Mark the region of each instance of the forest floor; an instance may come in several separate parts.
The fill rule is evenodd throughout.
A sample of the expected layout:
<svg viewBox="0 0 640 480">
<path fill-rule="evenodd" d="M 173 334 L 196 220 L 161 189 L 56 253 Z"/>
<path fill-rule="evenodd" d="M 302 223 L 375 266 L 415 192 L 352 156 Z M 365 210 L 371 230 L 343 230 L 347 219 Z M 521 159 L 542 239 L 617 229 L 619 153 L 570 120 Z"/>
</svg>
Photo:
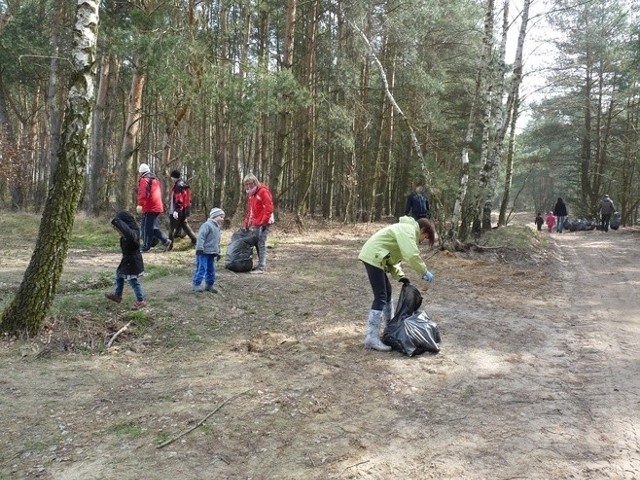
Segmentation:
<svg viewBox="0 0 640 480">
<path fill-rule="evenodd" d="M 442 352 L 412 357 L 363 349 L 364 323 L 372 299 L 363 266 L 355 259 L 364 240 L 381 225 L 330 225 L 304 235 L 277 227 L 270 237 L 269 272 L 262 276 L 219 271 L 220 294 L 192 294 L 190 284 L 193 249 L 145 255 L 146 265 L 166 265 L 174 273 L 142 281 L 150 305 L 141 312 L 130 313 L 131 292 L 120 305 L 108 302 L 102 295 L 112 287 L 68 294 L 69 301 L 83 295 L 92 307 L 68 320 L 52 318 L 40 339 L 0 341 L 0 479 L 118 480 L 215 479 L 640 479 L 640 232 L 635 229 L 549 234 L 535 253 L 524 255 L 506 247 L 478 253 L 452 253 L 425 249 L 424 256 L 436 279 L 424 296 L 423 307 L 440 326 Z M 70 251 L 62 283 L 96 274 L 111 276 L 120 258 L 116 251 Z M 0 295 L 16 290 L 33 246 L 3 239 L 0 258 Z M 133 327 L 112 338 L 130 320 Z M 73 340 L 78 331 L 84 331 L 84 340 Z M 417 274 L 406 272 L 418 284 Z"/>
</svg>

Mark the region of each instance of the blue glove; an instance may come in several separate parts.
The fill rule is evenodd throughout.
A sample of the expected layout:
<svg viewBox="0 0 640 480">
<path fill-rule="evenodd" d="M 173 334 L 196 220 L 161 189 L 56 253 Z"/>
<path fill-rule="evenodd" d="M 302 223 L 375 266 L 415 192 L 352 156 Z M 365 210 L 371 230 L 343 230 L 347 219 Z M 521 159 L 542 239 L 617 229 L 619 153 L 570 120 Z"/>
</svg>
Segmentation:
<svg viewBox="0 0 640 480">
<path fill-rule="evenodd" d="M 421 278 L 427 282 L 432 283 L 434 280 L 434 275 L 430 272 L 427 269 Z"/>
</svg>

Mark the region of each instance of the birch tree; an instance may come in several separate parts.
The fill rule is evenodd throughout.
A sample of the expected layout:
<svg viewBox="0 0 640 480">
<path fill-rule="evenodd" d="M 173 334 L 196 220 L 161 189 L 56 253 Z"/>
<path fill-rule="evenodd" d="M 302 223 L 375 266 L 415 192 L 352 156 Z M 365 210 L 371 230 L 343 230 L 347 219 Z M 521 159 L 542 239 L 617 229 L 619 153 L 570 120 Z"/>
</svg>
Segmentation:
<svg viewBox="0 0 640 480">
<path fill-rule="evenodd" d="M 95 62 L 99 15 L 99 0 L 77 0 L 73 33 L 72 63 L 73 71 L 64 115 L 61 141 L 53 183 L 46 201 L 35 248 L 20 286 L 15 296 L 4 309 L 0 318 L 0 331 L 16 334 L 25 333 L 32 336 L 39 332 L 51 305 L 60 279 L 69 245 L 76 212 L 83 189 L 94 91 Z"/>
</svg>

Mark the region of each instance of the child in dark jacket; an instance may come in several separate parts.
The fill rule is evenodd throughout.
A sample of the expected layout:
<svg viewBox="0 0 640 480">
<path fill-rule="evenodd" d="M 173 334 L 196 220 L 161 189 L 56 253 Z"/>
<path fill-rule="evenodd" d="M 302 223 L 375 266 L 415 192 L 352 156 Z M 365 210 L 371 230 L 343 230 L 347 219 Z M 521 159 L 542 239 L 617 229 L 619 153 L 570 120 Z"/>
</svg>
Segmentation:
<svg viewBox="0 0 640 480">
<path fill-rule="evenodd" d="M 121 303 L 125 280 L 129 283 L 136 297 L 132 309 L 137 310 L 147 306 L 139 279 L 144 273 L 144 266 L 143 259 L 140 249 L 140 231 L 134 217 L 126 211 L 119 211 L 111 221 L 112 226 L 120 235 L 120 245 L 122 253 L 122 259 L 116 270 L 115 285 L 115 291 L 112 293 L 106 293 L 104 297 L 117 303 Z"/>
<path fill-rule="evenodd" d="M 538 231 L 540 231 L 542 230 L 542 226 L 544 223 L 544 219 L 541 213 L 542 212 L 538 212 L 536 216 L 534 221 L 536 225 Z"/>
</svg>

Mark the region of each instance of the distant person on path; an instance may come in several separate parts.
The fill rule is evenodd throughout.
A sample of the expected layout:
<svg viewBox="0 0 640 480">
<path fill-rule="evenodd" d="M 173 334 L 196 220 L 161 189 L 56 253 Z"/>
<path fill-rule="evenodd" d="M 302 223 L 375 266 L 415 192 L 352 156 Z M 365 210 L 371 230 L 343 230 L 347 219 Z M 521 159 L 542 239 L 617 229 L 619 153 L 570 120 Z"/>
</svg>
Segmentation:
<svg viewBox="0 0 640 480">
<path fill-rule="evenodd" d="M 430 218 L 430 207 L 424 184 L 421 180 L 415 183 L 415 191 L 408 195 L 405 210 L 405 215 L 410 215 L 416 220 L 423 218 Z"/>
<path fill-rule="evenodd" d="M 546 216 L 546 217 L 545 221 L 548 229 L 548 232 L 550 233 L 552 232 L 555 225 L 556 221 L 555 217 L 552 211 L 549 211 Z"/>
<path fill-rule="evenodd" d="M 266 270 L 266 243 L 269 227 L 274 221 L 274 206 L 271 192 L 267 186 L 259 182 L 256 176 L 252 174 L 248 174 L 244 179 L 244 185 L 247 196 L 247 210 L 243 225 L 247 229 L 253 229 L 257 238 L 258 265 L 250 273 L 263 274 Z"/>
<path fill-rule="evenodd" d="M 209 213 L 209 219 L 201 225 L 198 234 L 196 244 L 196 263 L 192 281 L 193 285 L 193 291 L 197 293 L 203 292 L 201 285 L 204 279 L 205 285 L 204 292 L 219 293 L 214 286 L 216 278 L 215 260 L 220 256 L 221 226 L 225 218 L 225 212 L 219 208 L 213 208 Z"/>
<path fill-rule="evenodd" d="M 420 255 L 418 244 L 426 239 L 431 247 L 435 240 L 435 229 L 433 223 L 424 217 L 416 221 L 411 216 L 402 216 L 398 223 L 385 227 L 375 233 L 366 241 L 361 250 L 358 257 L 364 264 L 374 296 L 367 322 L 367 331 L 364 343 L 364 347 L 381 351 L 390 351 L 391 347 L 381 342 L 380 335 L 386 324 L 393 316 L 392 289 L 387 273 L 391 274 L 392 278 L 403 283 L 409 282 L 401 267 L 401 261 L 405 261 L 427 282 L 432 283 L 435 277 L 427 268 Z"/>
<path fill-rule="evenodd" d="M 608 194 L 605 194 L 601 201 L 599 205 L 601 218 L 601 228 L 604 232 L 608 232 L 611 218 L 612 215 L 615 211 L 615 207 L 613 202 L 610 198 Z"/>
<path fill-rule="evenodd" d="M 125 281 L 127 281 L 135 294 L 136 300 L 132 307 L 132 310 L 137 310 L 147 306 L 139 279 L 144 273 L 144 266 L 143 259 L 140 249 L 140 231 L 134 217 L 129 213 L 125 211 L 119 211 L 111 221 L 112 226 L 120 235 L 120 246 L 122 254 L 122 259 L 116 271 L 115 284 L 115 291 L 112 293 L 106 293 L 104 297 L 117 303 L 121 303 Z"/>
<path fill-rule="evenodd" d="M 557 218 L 556 233 L 562 233 L 564 227 L 564 223 L 566 222 L 568 215 L 567 208 L 563 200 L 559 197 L 554 208 L 553 213 Z"/>
<path fill-rule="evenodd" d="M 540 231 L 542 230 L 542 226 L 544 223 L 544 219 L 541 213 L 542 212 L 537 212 L 534 222 L 536 225 L 538 231 Z"/>
<path fill-rule="evenodd" d="M 164 211 L 162 199 L 161 187 L 158 178 L 151 172 L 148 164 L 142 163 L 139 167 L 139 172 L 140 176 L 138 181 L 137 198 L 137 205 L 136 210 L 138 214 L 142 214 L 141 228 L 144 241 L 142 252 L 144 253 L 149 251 L 152 245 L 152 241 L 154 236 L 164 245 L 164 251 L 168 250 L 173 243 L 159 227 L 158 218 L 160 214 Z"/>
<path fill-rule="evenodd" d="M 191 191 L 189 186 L 181 178 L 181 172 L 178 170 L 173 170 L 170 175 L 173 184 L 169 212 L 170 229 L 168 238 L 172 243 L 169 248 L 170 251 L 173 247 L 173 242 L 177 233 L 181 230 L 190 238 L 193 245 L 196 245 L 196 236 L 188 222 L 188 218 L 191 212 Z"/>
</svg>

